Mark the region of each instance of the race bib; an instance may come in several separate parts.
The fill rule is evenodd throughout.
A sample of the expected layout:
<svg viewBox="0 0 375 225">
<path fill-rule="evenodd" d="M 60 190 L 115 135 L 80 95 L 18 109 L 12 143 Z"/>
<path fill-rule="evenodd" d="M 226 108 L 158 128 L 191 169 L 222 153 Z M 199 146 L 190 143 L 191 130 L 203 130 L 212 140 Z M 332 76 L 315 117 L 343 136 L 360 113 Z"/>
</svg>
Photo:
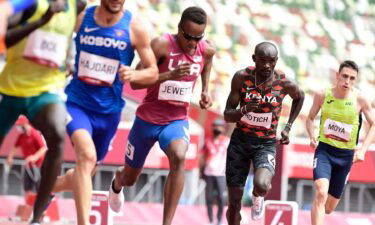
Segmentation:
<svg viewBox="0 0 375 225">
<path fill-rule="evenodd" d="M 335 139 L 336 140 L 346 142 L 350 141 L 350 136 L 352 129 L 353 126 L 349 124 L 347 124 L 329 119 L 327 119 L 324 124 L 324 133 L 327 138 Z"/>
<path fill-rule="evenodd" d="M 241 122 L 242 122 L 251 127 L 259 127 L 269 129 L 271 128 L 272 120 L 272 114 L 271 112 L 267 113 L 258 113 L 250 112 L 246 114 L 241 118 Z"/>
<path fill-rule="evenodd" d="M 94 85 L 105 86 L 111 86 L 113 83 L 116 77 L 120 62 L 116 60 L 81 51 L 80 53 L 78 71 L 78 78 L 86 83 Z"/>
<path fill-rule="evenodd" d="M 23 55 L 25 58 L 39 64 L 53 68 L 58 68 L 62 66 L 66 57 L 67 44 L 67 37 L 61 34 L 54 33 L 41 30 L 37 30 L 29 35 L 25 49 Z"/>
<path fill-rule="evenodd" d="M 160 84 L 159 91 L 158 99 L 161 100 L 179 101 L 180 102 L 190 103 L 192 96 L 193 82 L 189 82 L 173 81 L 169 80 Z"/>
</svg>

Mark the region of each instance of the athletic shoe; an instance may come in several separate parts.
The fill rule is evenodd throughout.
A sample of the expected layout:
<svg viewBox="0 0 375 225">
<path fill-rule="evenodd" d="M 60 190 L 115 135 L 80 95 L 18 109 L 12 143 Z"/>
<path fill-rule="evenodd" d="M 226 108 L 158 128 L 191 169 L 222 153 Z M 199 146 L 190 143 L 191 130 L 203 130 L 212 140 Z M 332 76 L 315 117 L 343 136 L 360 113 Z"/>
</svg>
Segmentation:
<svg viewBox="0 0 375 225">
<path fill-rule="evenodd" d="M 113 179 L 110 186 L 109 191 L 109 203 L 110 207 L 114 212 L 119 213 L 123 207 L 125 199 L 124 200 L 123 188 L 122 186 L 120 192 L 116 192 L 113 187 L 113 183 L 115 179 L 114 177 Z"/>
<path fill-rule="evenodd" d="M 258 196 L 259 197 L 252 196 L 253 206 L 251 208 L 251 216 L 253 220 L 260 220 L 262 217 L 264 213 L 264 197 Z"/>
</svg>

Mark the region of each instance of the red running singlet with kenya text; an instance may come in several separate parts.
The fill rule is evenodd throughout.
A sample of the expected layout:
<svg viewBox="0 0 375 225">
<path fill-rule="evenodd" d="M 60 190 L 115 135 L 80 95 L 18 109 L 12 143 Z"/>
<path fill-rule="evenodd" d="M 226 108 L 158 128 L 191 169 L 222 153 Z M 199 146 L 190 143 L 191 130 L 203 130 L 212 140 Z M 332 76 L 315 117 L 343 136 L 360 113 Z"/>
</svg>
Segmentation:
<svg viewBox="0 0 375 225">
<path fill-rule="evenodd" d="M 199 78 L 204 67 L 204 58 L 206 47 L 206 41 L 202 40 L 198 43 L 196 51 L 194 55 L 190 55 L 186 53 L 180 48 L 174 35 L 170 34 L 167 34 L 163 37 L 169 41 L 169 45 L 168 54 L 158 66 L 160 74 L 161 73 L 174 70 L 176 66 L 184 62 L 187 62 L 191 64 L 190 74 L 185 76 L 178 80 L 168 80 L 153 86 L 147 89 L 147 93 L 141 104 L 136 111 L 136 115 L 143 120 L 150 123 L 162 125 L 169 124 L 171 121 L 187 119 L 188 109 L 192 96 L 193 90 L 198 76 Z"/>
<path fill-rule="evenodd" d="M 276 133 L 279 117 L 281 113 L 283 99 L 287 94 L 284 87 L 285 75 L 280 71 L 275 71 L 275 77 L 272 83 L 266 86 L 262 85 L 255 86 L 255 72 L 254 67 L 248 67 L 241 71 L 245 77 L 241 90 L 241 96 L 240 105 L 241 107 L 249 102 L 256 96 L 261 97 L 258 109 L 243 116 L 239 122 L 237 122 L 237 127 L 249 136 L 261 138 L 276 138 Z"/>
</svg>

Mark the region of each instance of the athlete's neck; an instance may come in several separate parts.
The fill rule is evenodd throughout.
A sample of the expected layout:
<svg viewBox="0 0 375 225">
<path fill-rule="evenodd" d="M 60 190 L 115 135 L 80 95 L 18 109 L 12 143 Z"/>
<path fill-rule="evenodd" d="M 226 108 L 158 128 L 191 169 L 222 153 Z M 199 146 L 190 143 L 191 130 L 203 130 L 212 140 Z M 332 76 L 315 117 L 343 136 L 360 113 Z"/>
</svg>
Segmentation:
<svg viewBox="0 0 375 225">
<path fill-rule="evenodd" d="M 105 27 L 110 27 L 114 25 L 121 19 L 123 15 L 123 11 L 121 11 L 117 13 L 112 13 L 110 12 L 102 6 L 98 6 L 95 11 L 95 22 L 99 25 Z"/>
<path fill-rule="evenodd" d="M 334 86 L 332 92 L 333 90 L 333 96 L 336 98 L 340 99 L 344 99 L 348 97 L 351 91 L 351 89 L 347 89 L 338 87 L 339 86 Z"/>
<path fill-rule="evenodd" d="M 254 73 L 255 79 L 255 85 L 258 86 L 262 85 L 263 84 L 267 83 L 272 80 L 274 75 L 274 71 L 272 71 L 272 72 L 269 76 L 261 75 L 262 74 L 255 69 L 255 75 Z"/>
</svg>

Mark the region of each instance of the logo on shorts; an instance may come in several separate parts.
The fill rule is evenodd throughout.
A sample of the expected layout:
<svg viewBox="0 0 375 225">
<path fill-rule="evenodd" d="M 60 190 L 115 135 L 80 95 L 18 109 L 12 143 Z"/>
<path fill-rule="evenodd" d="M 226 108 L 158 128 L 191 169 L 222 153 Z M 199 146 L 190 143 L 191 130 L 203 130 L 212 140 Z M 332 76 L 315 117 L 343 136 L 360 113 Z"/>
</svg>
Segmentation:
<svg viewBox="0 0 375 225">
<path fill-rule="evenodd" d="M 67 112 L 66 117 L 66 125 L 68 125 L 73 119 L 71 115 L 70 116 L 69 112 Z"/>
<path fill-rule="evenodd" d="M 315 169 L 317 165 L 317 162 L 318 158 L 314 158 L 313 163 L 313 168 Z"/>
<path fill-rule="evenodd" d="M 268 162 L 271 164 L 274 169 L 275 169 L 275 159 L 273 155 L 269 154 L 268 155 Z"/>
<path fill-rule="evenodd" d="M 128 140 L 126 150 L 126 154 L 127 158 L 130 158 L 128 159 L 133 160 L 134 156 L 134 147 Z"/>
<path fill-rule="evenodd" d="M 334 102 L 334 100 L 330 100 L 326 102 L 328 103 L 326 104 L 332 104 L 330 103 Z"/>
</svg>

